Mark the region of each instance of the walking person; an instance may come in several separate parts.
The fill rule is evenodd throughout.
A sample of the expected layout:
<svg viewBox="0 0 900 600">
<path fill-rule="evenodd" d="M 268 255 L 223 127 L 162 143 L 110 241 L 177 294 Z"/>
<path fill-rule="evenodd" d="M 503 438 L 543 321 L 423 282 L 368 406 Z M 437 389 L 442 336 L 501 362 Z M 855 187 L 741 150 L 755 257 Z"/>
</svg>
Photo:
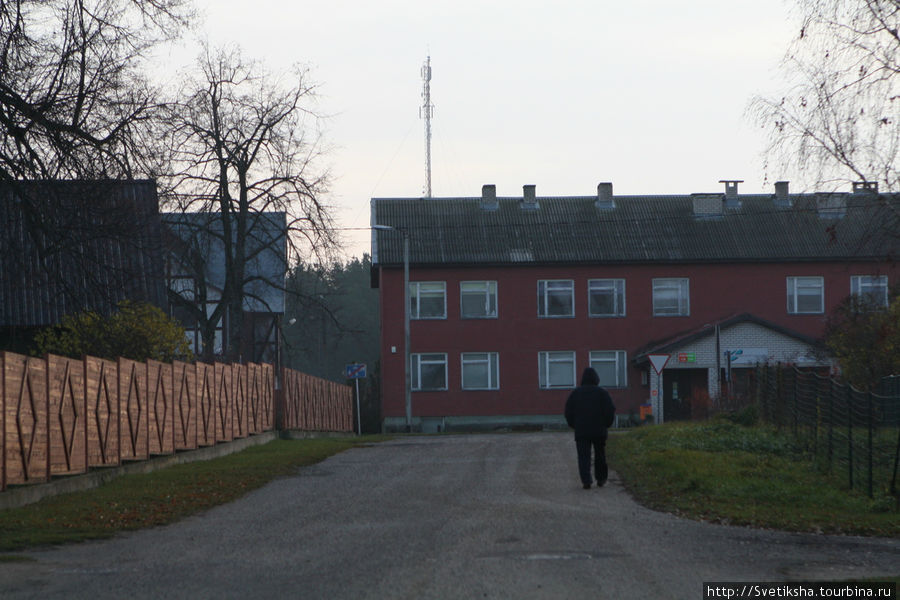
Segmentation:
<svg viewBox="0 0 900 600">
<path fill-rule="evenodd" d="M 593 368 L 589 367 L 584 370 L 581 381 L 581 385 L 570 393 L 565 406 L 565 417 L 568 424 L 574 431 L 578 460 L 579 473 L 584 489 L 589 489 L 592 483 L 591 470 L 592 449 L 594 456 L 594 473 L 598 487 L 604 486 L 608 477 L 608 467 L 606 462 L 605 447 L 608 435 L 608 429 L 614 421 L 615 407 L 609 393 L 599 385 L 599 376 Z"/>
</svg>

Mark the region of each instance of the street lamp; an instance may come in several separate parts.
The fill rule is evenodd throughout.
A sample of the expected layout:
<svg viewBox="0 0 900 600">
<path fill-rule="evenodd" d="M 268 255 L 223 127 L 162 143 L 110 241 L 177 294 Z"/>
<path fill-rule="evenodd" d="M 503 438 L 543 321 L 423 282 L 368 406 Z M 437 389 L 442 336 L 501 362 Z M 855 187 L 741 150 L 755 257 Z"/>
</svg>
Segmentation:
<svg viewBox="0 0 900 600">
<path fill-rule="evenodd" d="M 404 279 L 403 283 L 404 295 L 404 350 L 405 382 L 404 386 L 406 418 L 406 432 L 412 432 L 412 404 L 411 397 L 410 348 L 410 309 L 409 286 L 409 233 L 407 229 L 384 225 L 374 224 L 371 229 L 382 231 L 396 231 L 401 233 L 403 241 Z"/>
</svg>

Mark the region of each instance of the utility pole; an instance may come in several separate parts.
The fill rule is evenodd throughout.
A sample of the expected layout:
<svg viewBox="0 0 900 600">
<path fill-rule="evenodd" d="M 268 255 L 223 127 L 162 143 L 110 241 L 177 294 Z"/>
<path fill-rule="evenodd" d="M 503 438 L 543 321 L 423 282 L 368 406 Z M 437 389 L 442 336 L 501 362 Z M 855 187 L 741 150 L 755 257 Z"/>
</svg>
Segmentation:
<svg viewBox="0 0 900 600">
<path fill-rule="evenodd" d="M 425 148 L 426 170 L 426 180 L 424 192 L 424 198 L 432 198 L 431 171 L 431 119 L 433 115 L 433 106 L 430 99 L 430 86 L 431 74 L 430 57 L 429 55 L 421 69 L 421 73 L 423 81 L 423 104 L 420 108 L 420 118 L 423 118 L 425 122 Z"/>
</svg>

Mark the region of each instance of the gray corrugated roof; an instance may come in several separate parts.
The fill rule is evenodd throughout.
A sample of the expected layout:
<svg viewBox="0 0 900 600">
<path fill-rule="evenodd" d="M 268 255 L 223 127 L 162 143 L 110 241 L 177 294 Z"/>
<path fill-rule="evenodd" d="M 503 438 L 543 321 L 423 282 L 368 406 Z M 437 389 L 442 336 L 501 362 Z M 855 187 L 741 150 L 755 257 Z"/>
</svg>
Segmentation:
<svg viewBox="0 0 900 600">
<path fill-rule="evenodd" d="M 58 323 L 63 315 L 90 309 L 106 313 L 121 299 L 148 301 L 165 309 L 165 295 L 157 192 L 154 181 L 102 181 L 22 181 L 0 183 L 0 295 L 0 326 L 41 326 Z"/>
<path fill-rule="evenodd" d="M 697 216 L 694 212 L 695 196 L 615 196 L 615 208 L 598 208 L 595 197 L 537 197 L 538 209 L 523 209 L 521 198 L 498 198 L 495 209 L 482 208 L 482 198 L 376 198 L 371 201 L 372 223 L 409 230 L 412 264 L 512 264 L 593 263 L 782 261 L 787 260 L 809 261 L 884 258 L 890 255 L 893 239 L 884 226 L 888 210 L 883 206 L 886 201 L 897 203 L 897 195 L 853 194 L 791 194 L 792 206 L 779 206 L 772 195 L 739 195 L 735 207 L 723 209 L 721 216 Z M 374 231 L 373 265 L 386 265 L 402 263 L 402 236 L 393 231 Z M 820 215 L 827 202 L 847 206 L 840 218 Z"/>
</svg>

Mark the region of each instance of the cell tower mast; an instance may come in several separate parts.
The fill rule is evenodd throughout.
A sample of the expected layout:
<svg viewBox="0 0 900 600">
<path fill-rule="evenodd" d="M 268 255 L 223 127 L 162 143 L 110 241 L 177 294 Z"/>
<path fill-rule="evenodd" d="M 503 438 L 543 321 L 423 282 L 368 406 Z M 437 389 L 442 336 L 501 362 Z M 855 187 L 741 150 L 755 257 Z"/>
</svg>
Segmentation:
<svg viewBox="0 0 900 600">
<path fill-rule="evenodd" d="M 432 73 L 430 63 L 430 57 L 429 55 L 421 69 L 421 73 L 423 81 L 423 104 L 420 108 L 420 118 L 423 118 L 425 122 L 425 148 L 426 170 L 426 180 L 424 194 L 425 198 L 432 198 L 431 173 L 431 119 L 433 115 L 433 106 L 430 99 L 430 82 Z"/>
</svg>

